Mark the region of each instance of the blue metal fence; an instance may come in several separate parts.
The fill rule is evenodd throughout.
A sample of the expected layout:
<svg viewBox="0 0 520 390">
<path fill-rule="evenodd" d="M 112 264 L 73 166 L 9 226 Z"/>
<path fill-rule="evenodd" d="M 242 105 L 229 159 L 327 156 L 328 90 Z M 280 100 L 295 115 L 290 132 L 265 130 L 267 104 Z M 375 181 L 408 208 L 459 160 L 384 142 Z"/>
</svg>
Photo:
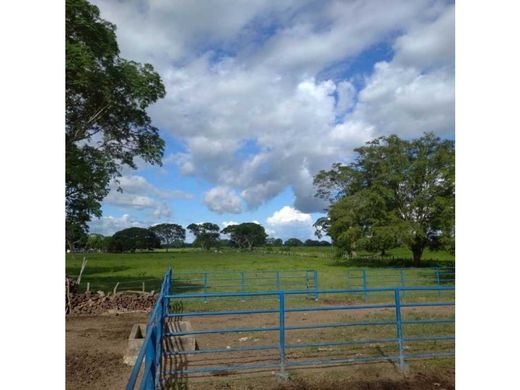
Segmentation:
<svg viewBox="0 0 520 390">
<path fill-rule="evenodd" d="M 431 267 L 429 268 L 395 268 L 373 269 L 368 268 L 364 269 L 352 269 L 346 271 L 346 286 L 349 288 L 359 288 L 366 289 L 376 287 L 405 287 L 426 286 L 433 285 L 438 287 L 445 286 L 451 286 L 455 284 L 455 267 Z"/>
<path fill-rule="evenodd" d="M 169 311 L 169 300 L 165 297 L 170 293 L 172 272 L 170 268 L 165 274 L 157 300 L 151 313 L 146 328 L 146 333 L 143 345 L 138 355 L 127 385 L 127 390 L 134 389 L 137 382 L 140 376 L 140 389 L 155 389 L 157 384 L 161 383 L 162 373 L 162 364 L 164 352 L 163 347 L 163 333 L 165 316 Z"/>
<path fill-rule="evenodd" d="M 144 358 L 145 362 L 140 389 L 154 389 L 180 377 L 185 377 L 277 368 L 283 377 L 287 369 L 308 366 L 328 366 L 359 362 L 373 362 L 392 361 L 404 368 L 408 359 L 454 356 L 454 314 L 449 310 L 442 309 L 437 312 L 429 312 L 438 308 L 449 308 L 454 306 L 454 286 L 434 285 L 430 286 L 363 288 L 357 288 L 313 291 L 325 298 L 319 301 L 303 300 L 309 291 L 305 289 L 301 290 L 244 292 L 169 293 L 176 288 L 170 285 L 171 270 L 165 277 L 157 303 L 150 317 L 143 346 L 126 389 L 134 389 Z M 221 300 L 240 300 L 246 297 L 270 299 L 274 305 L 264 308 L 242 309 L 238 301 L 231 310 L 207 311 L 203 309 L 185 311 L 190 305 L 179 305 L 178 302 L 196 302 L 200 299 L 217 298 Z M 218 326 L 211 322 L 209 328 L 199 327 L 195 330 L 165 327 L 166 322 L 195 318 L 205 319 L 230 317 L 243 326 Z M 198 340 L 211 335 L 220 335 L 215 340 L 225 345 L 199 342 L 199 350 L 165 349 L 161 340 L 169 340 L 189 336 L 196 336 Z M 325 322 L 310 323 L 299 320 L 292 324 L 295 315 L 308 315 L 307 320 L 312 320 L 312 315 L 319 312 L 350 313 L 356 320 Z M 268 343 L 256 343 L 252 345 L 226 345 L 228 335 L 271 334 Z M 264 326 L 249 326 L 245 319 L 265 315 L 273 316 Z M 377 295 L 377 303 L 361 304 L 351 298 L 360 295 Z M 308 336 L 312 330 L 319 337 L 315 340 L 294 340 L 294 335 L 305 331 Z M 332 340 L 326 340 L 323 331 L 339 331 L 331 335 Z M 168 363 L 172 359 L 184 359 L 182 365 Z M 240 353 L 254 354 L 247 359 L 242 358 Z M 336 352 L 337 357 L 328 349 L 345 348 Z M 345 329 L 352 329 L 350 337 L 345 333 Z M 382 318 L 373 318 L 374 313 L 380 313 Z M 322 356 L 321 350 L 326 350 L 326 356 Z M 208 361 L 203 356 L 212 356 Z M 216 356 L 231 356 L 220 359 Z"/>
<path fill-rule="evenodd" d="M 261 270 L 257 271 L 236 271 L 204 272 L 173 272 L 173 292 L 180 293 L 187 293 L 196 291 L 200 291 L 204 293 L 217 292 L 238 292 L 272 290 L 318 290 L 318 271 L 314 270 Z"/>
</svg>

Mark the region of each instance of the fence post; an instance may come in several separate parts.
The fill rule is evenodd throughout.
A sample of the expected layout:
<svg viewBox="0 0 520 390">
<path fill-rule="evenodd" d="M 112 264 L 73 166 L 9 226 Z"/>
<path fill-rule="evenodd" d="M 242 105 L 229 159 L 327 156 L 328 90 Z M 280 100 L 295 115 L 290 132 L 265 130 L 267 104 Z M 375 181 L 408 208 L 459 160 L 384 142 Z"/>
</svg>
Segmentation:
<svg viewBox="0 0 520 390">
<path fill-rule="evenodd" d="M 350 288 L 350 270 L 347 270 L 346 275 L 346 287 L 349 288 Z"/>
<path fill-rule="evenodd" d="M 145 283 L 143 280 L 142 285 L 142 292 L 145 292 Z"/>
<path fill-rule="evenodd" d="M 436 280 L 437 288 L 440 288 L 440 271 L 438 265 L 436 268 L 436 273 L 435 271 L 436 276 Z M 438 291 L 438 295 L 439 297 L 441 292 L 439 289 Z"/>
<path fill-rule="evenodd" d="M 400 268 L 400 286 L 403 287 L 405 286 L 404 273 L 404 272 L 403 268 Z M 405 292 L 403 290 L 402 295 L 403 299 L 404 297 Z"/>
<path fill-rule="evenodd" d="M 204 294 L 207 294 L 208 290 L 208 274 L 206 271 L 204 274 Z M 207 303 L 207 296 L 205 296 L 204 299 L 204 303 Z"/>
<path fill-rule="evenodd" d="M 394 292 L 395 305 L 396 325 L 396 333 L 398 341 L 399 351 L 399 367 L 402 369 L 405 369 L 404 354 L 403 336 L 402 327 L 401 312 L 400 293 L 400 289 L 395 287 Z"/>
<path fill-rule="evenodd" d="M 150 332 L 150 341 L 146 347 L 145 363 L 144 379 L 146 379 L 145 386 L 140 387 L 147 389 L 151 389 L 155 388 L 154 382 L 155 380 L 155 349 L 156 345 L 155 341 L 156 337 L 155 329 L 152 327 L 151 329 L 147 329 L 147 332 Z M 148 368 L 148 370 L 145 369 Z"/>
<path fill-rule="evenodd" d="M 276 271 L 276 286 L 277 290 L 280 290 L 281 288 L 280 271 Z"/>
<path fill-rule="evenodd" d="M 162 290 L 158 298 L 158 307 L 157 316 L 155 320 L 155 330 L 156 334 L 155 347 L 155 379 L 154 383 L 156 388 L 160 384 L 162 368 L 162 350 L 161 346 L 162 340 L 163 322 L 163 318 L 164 302 L 163 294 L 168 294 Z M 167 281 L 167 275 L 164 281 L 165 285 L 163 287 L 165 291 Z"/>
<path fill-rule="evenodd" d="M 368 302 L 367 282 L 367 276 L 365 268 L 362 272 L 362 279 L 364 294 L 365 303 Z"/>
<path fill-rule="evenodd" d="M 280 375 L 283 379 L 287 377 L 286 373 L 285 348 L 285 296 L 284 292 L 279 292 L 279 341 L 280 363 Z"/>
<path fill-rule="evenodd" d="M 243 270 L 241 273 L 240 271 L 240 292 L 244 292 L 245 288 L 245 274 Z M 241 302 L 243 302 L 245 301 L 244 297 L 242 297 L 241 300 Z"/>
<path fill-rule="evenodd" d="M 314 282 L 315 294 L 315 300 L 317 301 L 319 297 L 318 289 L 318 271 L 314 270 L 313 273 Z"/>
</svg>

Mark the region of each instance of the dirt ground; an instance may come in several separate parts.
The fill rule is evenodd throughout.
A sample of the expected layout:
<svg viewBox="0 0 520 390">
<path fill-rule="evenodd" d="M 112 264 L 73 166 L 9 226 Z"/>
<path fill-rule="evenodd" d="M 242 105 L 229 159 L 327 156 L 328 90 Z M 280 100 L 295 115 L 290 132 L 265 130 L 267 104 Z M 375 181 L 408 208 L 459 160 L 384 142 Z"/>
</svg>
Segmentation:
<svg viewBox="0 0 520 390">
<path fill-rule="evenodd" d="M 183 389 L 228 389 L 237 390 L 242 389 L 255 390 L 259 389 L 294 390 L 362 389 L 366 390 L 393 389 L 449 390 L 454 389 L 455 376 L 453 359 L 437 359 L 411 362 L 409 368 L 404 371 L 397 369 L 392 363 L 360 364 L 328 368 L 289 370 L 289 380 L 282 381 L 270 370 L 260 373 L 236 375 L 232 373 L 221 373 L 209 377 L 184 380 L 176 386 Z M 67 389 L 124 389 L 131 369 L 123 363 L 123 356 L 126 351 L 128 337 L 133 324 L 147 322 L 148 313 L 123 313 L 92 316 L 69 316 L 66 321 L 66 356 Z M 198 337 L 197 342 L 201 348 L 212 348 L 224 345 L 237 346 L 276 343 L 277 335 L 267 332 L 258 332 L 247 336 L 247 340 L 241 342 L 242 334 L 207 335 Z M 203 317 L 192 323 L 195 330 L 241 326 L 276 325 L 276 316 L 261 318 L 251 316 L 247 318 L 231 316 L 225 320 L 221 318 Z M 267 361 L 271 360 L 276 361 L 276 352 L 245 356 L 227 354 L 225 359 L 214 355 L 187 359 L 193 368 L 199 365 L 230 363 L 234 360 L 244 364 L 260 360 Z M 296 323 L 332 322 L 339 319 L 330 312 L 301 314 L 292 313 L 287 319 L 287 324 Z M 303 339 L 307 340 L 304 332 L 296 331 L 288 343 L 298 343 Z M 326 338 L 327 334 L 314 331 L 314 337 Z M 295 352 L 290 358 L 297 359 L 300 352 Z M 356 317 L 358 312 L 350 315 Z"/>
</svg>

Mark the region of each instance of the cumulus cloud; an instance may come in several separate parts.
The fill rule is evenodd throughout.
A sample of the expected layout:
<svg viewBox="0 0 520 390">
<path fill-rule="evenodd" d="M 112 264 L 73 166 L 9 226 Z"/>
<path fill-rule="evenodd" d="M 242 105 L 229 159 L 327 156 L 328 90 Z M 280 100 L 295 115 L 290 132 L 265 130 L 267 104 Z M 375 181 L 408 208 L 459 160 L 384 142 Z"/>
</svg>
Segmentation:
<svg viewBox="0 0 520 390">
<path fill-rule="evenodd" d="M 329 168 L 333 162 L 350 160 L 353 148 L 379 135 L 394 133 L 407 137 L 415 137 L 428 130 L 444 136 L 452 136 L 454 123 L 454 90 L 453 47 L 454 25 L 453 5 L 446 1 L 419 0 L 341 1 L 304 1 L 296 0 L 235 2 L 141 1 L 121 2 L 113 0 L 99 3 L 103 16 L 116 23 L 123 55 L 156 65 L 166 86 L 167 96 L 150 109 L 154 123 L 184 144 L 185 150 L 168 156 L 167 161 L 178 165 L 182 174 L 202 177 L 216 186 L 205 194 L 204 202 L 210 210 L 220 213 L 241 213 L 243 200 L 249 209 L 255 209 L 290 186 L 295 194 L 294 208 L 305 213 L 322 211 L 327 205 L 313 196 L 312 178 L 319 170 Z M 380 42 L 392 47 L 393 57 L 376 65 L 365 77 L 355 74 L 341 74 L 323 78 L 319 73 L 326 68 L 356 58 Z M 245 140 L 254 144 L 254 152 L 242 154 Z M 136 198 L 131 200 L 138 207 L 144 207 L 148 199 Z M 352 82 L 361 77 L 362 83 Z"/>
<path fill-rule="evenodd" d="M 182 191 L 174 190 L 161 190 L 149 183 L 143 176 L 135 175 L 124 175 L 111 183 L 111 189 L 104 201 L 108 204 L 123 208 L 131 208 L 139 210 L 150 209 L 151 215 L 157 218 L 164 218 L 171 217 L 173 213 L 166 201 L 173 199 L 191 199 L 192 195 Z"/>
<path fill-rule="evenodd" d="M 90 232 L 104 235 L 109 236 L 120 230 L 132 227 L 140 227 L 144 228 L 150 225 L 149 224 L 139 221 L 132 217 L 128 214 L 125 214 L 120 217 L 106 216 L 100 218 L 96 218 L 91 221 L 89 225 L 90 227 Z"/>
<path fill-rule="evenodd" d="M 293 237 L 305 240 L 312 237 L 314 230 L 312 226 L 313 222 L 312 217 L 310 214 L 303 213 L 296 209 L 290 206 L 285 206 L 266 219 L 267 225 L 267 232 L 272 237 L 281 238 L 285 240 Z"/>
<path fill-rule="evenodd" d="M 220 187 L 215 187 L 206 192 L 204 196 L 204 202 L 210 210 L 220 214 L 225 213 L 231 213 L 238 214 L 242 212 L 241 200 L 239 196 L 231 189 L 227 187 L 219 186 Z"/>
</svg>

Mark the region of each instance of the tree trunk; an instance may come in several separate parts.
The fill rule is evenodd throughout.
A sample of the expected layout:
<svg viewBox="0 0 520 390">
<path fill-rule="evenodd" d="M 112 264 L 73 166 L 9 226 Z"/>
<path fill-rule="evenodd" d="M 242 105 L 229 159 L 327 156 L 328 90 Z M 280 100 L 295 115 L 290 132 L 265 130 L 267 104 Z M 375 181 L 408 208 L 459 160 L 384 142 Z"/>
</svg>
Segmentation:
<svg viewBox="0 0 520 390">
<path fill-rule="evenodd" d="M 412 248 L 413 258 L 414 262 L 416 266 L 419 266 L 422 255 L 423 254 L 424 246 L 423 246 L 419 244 L 413 244 L 411 250 Z"/>
</svg>

